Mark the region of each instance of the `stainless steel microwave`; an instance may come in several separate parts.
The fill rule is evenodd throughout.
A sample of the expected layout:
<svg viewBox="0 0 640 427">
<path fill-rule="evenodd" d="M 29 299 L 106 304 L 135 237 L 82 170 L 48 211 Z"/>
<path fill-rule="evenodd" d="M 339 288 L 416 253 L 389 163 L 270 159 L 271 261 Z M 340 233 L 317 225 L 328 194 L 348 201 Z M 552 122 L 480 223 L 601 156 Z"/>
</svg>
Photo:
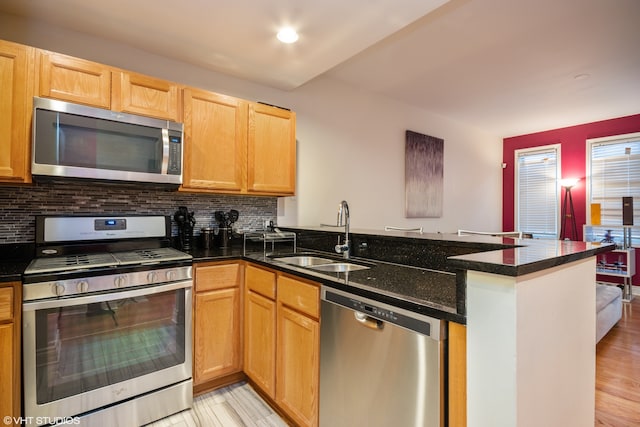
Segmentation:
<svg viewBox="0 0 640 427">
<path fill-rule="evenodd" d="M 32 145 L 32 176 L 62 177 L 169 184 L 182 184 L 183 134 L 183 125 L 179 123 L 91 107 L 56 100 L 34 97 Z"/>
</svg>

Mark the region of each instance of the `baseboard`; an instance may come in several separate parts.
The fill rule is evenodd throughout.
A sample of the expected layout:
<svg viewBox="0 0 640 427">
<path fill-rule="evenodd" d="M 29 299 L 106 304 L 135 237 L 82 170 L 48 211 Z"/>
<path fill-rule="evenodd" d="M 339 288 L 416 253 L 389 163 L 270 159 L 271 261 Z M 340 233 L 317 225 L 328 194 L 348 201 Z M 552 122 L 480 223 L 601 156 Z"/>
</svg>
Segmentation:
<svg viewBox="0 0 640 427">
<path fill-rule="evenodd" d="M 193 392 L 194 396 L 197 396 L 238 382 L 246 380 L 246 375 L 242 372 L 236 372 L 222 377 L 199 384 L 195 385 L 193 388 Z"/>
</svg>

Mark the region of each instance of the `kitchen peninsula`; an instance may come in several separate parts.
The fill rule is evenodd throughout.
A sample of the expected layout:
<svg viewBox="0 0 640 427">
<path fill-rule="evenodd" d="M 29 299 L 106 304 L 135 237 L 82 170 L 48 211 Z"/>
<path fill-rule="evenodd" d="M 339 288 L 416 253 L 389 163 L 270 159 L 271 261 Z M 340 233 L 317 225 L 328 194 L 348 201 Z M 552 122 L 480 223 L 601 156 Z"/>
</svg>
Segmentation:
<svg viewBox="0 0 640 427">
<path fill-rule="evenodd" d="M 450 234 L 420 234 L 412 232 L 352 231 L 351 237 L 355 256 L 447 272 L 456 274 L 456 310 L 466 323 L 467 399 L 467 426 L 585 426 L 594 424 L 595 384 L 595 254 L 612 250 L 612 246 L 586 242 L 504 238 L 481 236 L 458 236 Z M 321 228 L 305 229 L 292 228 L 299 234 L 299 246 L 326 250 L 328 243 L 335 244 L 337 233 L 328 233 Z M 388 296 L 393 284 L 375 283 L 370 272 L 362 288 L 380 287 L 383 294 Z M 356 274 L 350 274 L 348 280 L 337 280 L 356 289 L 359 285 Z M 397 300 L 406 302 L 409 295 L 397 295 Z M 446 294 L 451 288 L 445 285 L 439 288 Z M 426 301 L 428 307 L 434 301 Z"/>
</svg>

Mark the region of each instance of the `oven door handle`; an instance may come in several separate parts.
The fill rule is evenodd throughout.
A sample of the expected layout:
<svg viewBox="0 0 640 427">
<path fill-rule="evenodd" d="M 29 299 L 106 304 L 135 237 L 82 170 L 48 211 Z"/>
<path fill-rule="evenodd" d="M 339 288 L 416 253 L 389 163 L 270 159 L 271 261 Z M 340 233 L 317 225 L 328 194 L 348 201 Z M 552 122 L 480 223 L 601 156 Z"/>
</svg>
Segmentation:
<svg viewBox="0 0 640 427">
<path fill-rule="evenodd" d="M 25 312 L 46 309 L 72 306 L 102 302 L 142 296 L 156 294 L 169 291 L 183 289 L 188 289 L 192 287 L 192 280 L 176 282 L 161 285 L 156 285 L 128 290 L 90 295 L 82 296 L 77 296 L 43 300 L 23 302 L 23 311 Z"/>
</svg>

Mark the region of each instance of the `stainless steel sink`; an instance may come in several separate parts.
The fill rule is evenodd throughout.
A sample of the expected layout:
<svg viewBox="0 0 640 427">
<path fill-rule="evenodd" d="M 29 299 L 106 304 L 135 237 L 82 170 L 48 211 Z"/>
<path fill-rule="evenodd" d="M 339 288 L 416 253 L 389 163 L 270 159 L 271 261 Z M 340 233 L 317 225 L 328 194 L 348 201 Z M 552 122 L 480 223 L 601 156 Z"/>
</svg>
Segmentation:
<svg viewBox="0 0 640 427">
<path fill-rule="evenodd" d="M 324 264 L 309 266 L 310 269 L 321 271 L 334 272 L 344 272 L 358 270 L 369 269 L 370 267 L 365 266 L 357 264 L 341 262 L 334 262 L 329 264 Z"/>
<path fill-rule="evenodd" d="M 343 272 L 367 269 L 371 267 L 348 262 L 345 262 L 334 259 L 310 255 L 292 255 L 290 256 L 274 257 L 275 260 L 291 265 L 312 269 L 317 271 L 332 272 Z"/>
<path fill-rule="evenodd" d="M 314 256 L 302 255 L 297 256 L 291 256 L 281 257 L 275 258 L 275 260 L 289 264 L 304 267 L 308 267 L 320 265 L 329 264 L 335 262 L 334 260 L 327 258 L 318 257 Z"/>
</svg>

